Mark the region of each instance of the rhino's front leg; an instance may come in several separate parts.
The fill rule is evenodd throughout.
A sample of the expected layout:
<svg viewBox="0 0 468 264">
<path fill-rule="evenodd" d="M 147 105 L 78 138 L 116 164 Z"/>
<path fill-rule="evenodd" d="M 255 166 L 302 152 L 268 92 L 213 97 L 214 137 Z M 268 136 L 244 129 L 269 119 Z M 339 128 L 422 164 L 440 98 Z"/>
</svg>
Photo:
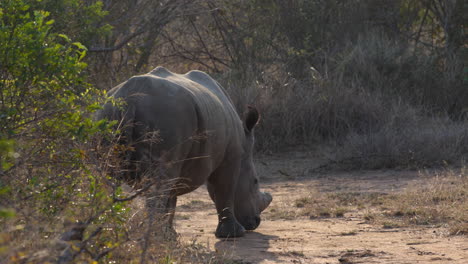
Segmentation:
<svg viewBox="0 0 468 264">
<path fill-rule="evenodd" d="M 230 163 L 231 164 L 224 164 L 213 173 L 208 180 L 207 186 L 210 196 L 215 203 L 219 221 L 218 224 L 215 235 L 219 238 L 236 237 L 240 237 L 244 235 L 246 229 L 236 220 L 234 212 L 234 199 L 236 182 L 239 171 L 240 160 L 239 165 Z"/>
</svg>

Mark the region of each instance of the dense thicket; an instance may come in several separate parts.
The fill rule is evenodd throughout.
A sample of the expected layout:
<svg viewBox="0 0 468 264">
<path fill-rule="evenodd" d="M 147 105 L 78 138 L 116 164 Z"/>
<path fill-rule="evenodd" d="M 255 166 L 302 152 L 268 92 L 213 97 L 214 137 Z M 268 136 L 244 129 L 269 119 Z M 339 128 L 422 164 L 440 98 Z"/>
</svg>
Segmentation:
<svg viewBox="0 0 468 264">
<path fill-rule="evenodd" d="M 271 81 L 283 82 L 281 74 L 285 73 L 292 79 L 307 83 L 315 72 L 328 79 L 340 77 L 347 81 L 356 79 L 369 89 L 384 89 L 397 94 L 417 104 L 426 106 L 436 111 L 445 111 L 455 116 L 461 113 L 466 106 L 466 92 L 462 89 L 463 75 L 463 64 L 466 60 L 466 14 L 467 4 L 462 1 L 436 0 L 363 1 L 353 0 L 339 1 L 301 0 L 276 1 L 272 0 L 240 1 L 177 1 L 122 1 L 103 6 L 109 13 L 101 22 L 113 26 L 106 38 L 94 38 L 94 42 L 89 44 L 92 58 L 99 58 L 97 73 L 107 69 L 107 76 L 98 75 L 99 81 L 107 80 L 102 85 L 128 78 L 119 73 L 122 69 L 126 75 L 144 72 L 159 64 L 168 65 L 179 71 L 195 68 L 200 68 L 213 73 L 235 74 L 232 79 L 253 79 L 261 84 Z M 356 54 L 360 48 L 365 54 Z M 394 82 L 386 86 L 388 80 Z M 395 85 L 396 80 L 403 83 Z M 237 89 L 248 89 L 242 86 Z"/>
<path fill-rule="evenodd" d="M 247 103 L 257 105 L 263 114 L 263 121 L 258 132 L 258 148 L 263 151 L 277 150 L 290 145 L 301 145 L 330 139 L 338 144 L 337 160 L 351 159 L 356 166 L 375 167 L 442 164 L 446 161 L 454 162 L 467 153 L 467 128 L 459 123 L 466 119 L 468 106 L 466 26 L 468 5 L 464 1 L 442 0 L 411 0 L 381 1 L 369 0 L 323 1 L 319 0 L 190 1 L 121 2 L 103 6 L 109 13 L 101 21 L 112 26 L 106 38 L 97 37 L 89 47 L 93 83 L 105 90 L 134 74 L 146 72 L 156 65 L 164 65 L 176 72 L 184 72 L 194 68 L 209 71 L 230 91 L 241 113 Z M 426 141 L 432 141 L 437 148 L 427 147 Z"/>
<path fill-rule="evenodd" d="M 289 146 L 332 145 L 328 155 L 338 163 L 353 167 L 377 168 L 401 166 L 433 166 L 443 164 L 457 164 L 468 156 L 468 51 L 467 43 L 468 3 L 460 0 L 160 0 L 102 0 L 2 0 L 0 4 L 0 227 L 0 258 L 14 262 L 28 260 L 46 261 L 36 254 L 41 248 L 52 248 L 50 238 L 58 235 L 64 218 L 76 224 L 77 219 L 87 238 L 86 243 L 59 249 L 49 255 L 57 257 L 100 261 L 112 259 L 112 249 L 120 247 L 128 238 L 121 224 L 127 216 L 121 202 L 111 198 L 119 193 L 102 166 L 101 158 L 108 162 L 115 153 L 113 149 L 102 150 L 99 158 L 92 142 L 96 135 L 110 135 L 110 123 L 92 121 L 91 114 L 101 105 L 103 92 L 135 74 L 144 73 L 160 64 L 177 73 L 197 69 L 209 72 L 228 90 L 241 113 L 247 104 L 256 105 L 262 113 L 262 122 L 257 131 L 259 151 L 279 151 Z"/>
</svg>

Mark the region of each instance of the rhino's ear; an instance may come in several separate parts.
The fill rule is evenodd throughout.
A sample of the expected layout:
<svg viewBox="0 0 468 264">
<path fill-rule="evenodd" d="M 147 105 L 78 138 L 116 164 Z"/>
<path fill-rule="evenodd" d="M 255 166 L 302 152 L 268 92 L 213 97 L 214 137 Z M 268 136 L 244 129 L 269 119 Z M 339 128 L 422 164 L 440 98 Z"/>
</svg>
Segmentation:
<svg viewBox="0 0 468 264">
<path fill-rule="evenodd" d="M 249 132 L 253 131 L 252 130 L 256 125 L 259 122 L 260 116 L 256 108 L 252 106 L 248 106 L 248 109 L 244 116 L 245 116 L 244 121 L 244 125 L 245 129 Z"/>
</svg>

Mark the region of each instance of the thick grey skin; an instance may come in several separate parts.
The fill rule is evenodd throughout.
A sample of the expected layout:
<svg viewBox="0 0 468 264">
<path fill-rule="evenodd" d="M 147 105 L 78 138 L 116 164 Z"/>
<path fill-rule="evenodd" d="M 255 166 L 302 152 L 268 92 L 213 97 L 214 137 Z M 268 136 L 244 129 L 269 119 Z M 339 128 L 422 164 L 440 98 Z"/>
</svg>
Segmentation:
<svg viewBox="0 0 468 264">
<path fill-rule="evenodd" d="M 240 237 L 248 230 L 254 230 L 260 224 L 260 214 L 270 203 L 272 199 L 270 194 L 260 192 L 257 177 L 252 159 L 252 152 L 254 141 L 254 128 L 259 118 L 258 112 L 253 108 L 249 108 L 244 123 L 240 118 L 223 88 L 207 74 L 200 71 L 191 71 L 183 75 L 173 73 L 162 67 L 158 67 L 147 74 L 133 77 L 109 91 L 108 95 L 115 98 L 122 98 L 127 104 L 124 111 L 108 103 L 97 117 L 115 120 L 123 120 L 126 143 L 132 145 L 134 151 L 128 154 L 127 158 L 140 164 L 139 169 L 133 173 L 132 178 L 137 180 L 144 171 L 152 171 L 152 164 L 164 162 L 165 179 L 174 180 L 169 196 L 162 211 L 169 214 L 169 223 L 171 226 L 177 197 L 194 190 L 206 183 L 210 195 L 216 206 L 219 222 L 215 233 L 217 237 Z M 146 133 L 158 131 L 162 141 L 156 144 L 141 141 Z"/>
</svg>

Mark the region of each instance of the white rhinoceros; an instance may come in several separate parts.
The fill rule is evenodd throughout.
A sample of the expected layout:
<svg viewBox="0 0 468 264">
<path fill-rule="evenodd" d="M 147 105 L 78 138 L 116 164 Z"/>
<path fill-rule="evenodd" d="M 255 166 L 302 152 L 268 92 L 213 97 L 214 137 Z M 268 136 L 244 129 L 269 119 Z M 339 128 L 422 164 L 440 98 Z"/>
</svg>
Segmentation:
<svg viewBox="0 0 468 264">
<path fill-rule="evenodd" d="M 157 177 L 151 173 L 156 163 L 164 163 L 165 179 L 171 179 L 173 183 L 169 193 L 167 202 L 163 211 L 170 214 L 170 225 L 175 209 L 177 196 L 191 192 L 206 182 L 210 196 L 216 205 L 219 221 L 215 236 L 220 237 L 238 237 L 243 235 L 246 230 L 254 230 L 260 224 L 260 214 L 270 203 L 272 199 L 270 194 L 261 192 L 252 157 L 254 141 L 254 128 L 260 116 L 255 108 L 249 107 L 243 122 L 236 111 L 230 99 L 222 87 L 206 73 L 199 71 L 191 71 L 185 74 L 175 74 L 162 67 L 158 67 L 149 73 L 133 77 L 114 88 L 108 93 L 111 97 L 123 99 L 126 103 L 124 108 L 107 103 L 97 117 L 115 120 L 122 120 L 125 125 L 123 132 L 125 143 L 132 146 L 126 157 L 134 169 L 130 174 L 131 180 L 139 180 L 143 174 Z M 150 132 L 159 133 L 159 142 L 144 140 Z"/>
</svg>

